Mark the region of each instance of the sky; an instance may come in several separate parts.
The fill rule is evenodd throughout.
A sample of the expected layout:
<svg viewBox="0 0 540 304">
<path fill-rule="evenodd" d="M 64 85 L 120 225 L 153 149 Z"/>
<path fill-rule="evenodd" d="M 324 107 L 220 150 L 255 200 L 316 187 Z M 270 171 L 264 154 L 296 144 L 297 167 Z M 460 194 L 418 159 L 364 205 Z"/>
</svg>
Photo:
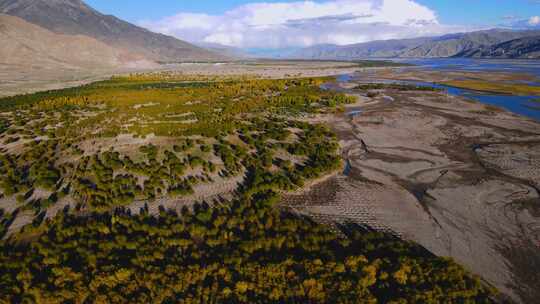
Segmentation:
<svg viewBox="0 0 540 304">
<path fill-rule="evenodd" d="M 272 49 L 306 47 L 317 44 L 335 44 L 342 45 L 376 40 L 410 38 L 422 36 L 431 36 L 499 27 L 540 29 L 540 0 L 314 0 L 310 1 L 298 0 L 165 0 L 142 1 L 122 0 L 85 0 L 88 4 L 105 14 L 111 14 L 146 28 L 198 44 L 218 44 L 242 48 L 267 48 Z"/>
</svg>

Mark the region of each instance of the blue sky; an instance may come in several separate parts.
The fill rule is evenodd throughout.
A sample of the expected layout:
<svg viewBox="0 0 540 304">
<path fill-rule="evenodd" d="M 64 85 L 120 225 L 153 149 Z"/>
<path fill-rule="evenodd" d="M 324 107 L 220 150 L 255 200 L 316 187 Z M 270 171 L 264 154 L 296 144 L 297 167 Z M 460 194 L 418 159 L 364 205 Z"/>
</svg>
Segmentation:
<svg viewBox="0 0 540 304">
<path fill-rule="evenodd" d="M 435 10 L 443 23 L 456 24 L 475 24 L 496 25 L 503 22 L 502 18 L 506 16 L 515 16 L 525 19 L 540 14 L 540 1 L 530 0 L 418 0 L 417 2 Z M 239 0 L 162 0 L 144 1 L 119 0 L 87 0 L 86 2 L 100 11 L 118 16 L 131 22 L 135 22 L 146 19 L 156 19 L 182 12 L 189 12 L 219 14 L 243 4 L 254 2 L 296 2 L 287 0 L 269 0 L 261 1 Z"/>
<path fill-rule="evenodd" d="M 303 47 L 321 43 L 348 44 L 374 40 L 407 38 L 476 30 L 497 27 L 502 25 L 540 28 L 540 0 L 315 0 L 308 2 L 301 0 L 165 0 L 142 1 L 121 0 L 86 0 L 86 2 L 103 13 L 116 15 L 121 18 L 159 32 L 197 43 L 214 43 L 247 48 L 259 47 L 270 48 Z"/>
<path fill-rule="evenodd" d="M 503 18 L 511 16 L 522 19 L 528 19 L 533 16 L 540 14 L 540 1 L 530 0 L 418 0 L 417 2 L 425 5 L 435 10 L 440 17 L 441 22 L 452 24 L 461 24 L 465 25 L 472 24 L 479 24 L 483 25 L 494 26 L 504 22 Z"/>
</svg>

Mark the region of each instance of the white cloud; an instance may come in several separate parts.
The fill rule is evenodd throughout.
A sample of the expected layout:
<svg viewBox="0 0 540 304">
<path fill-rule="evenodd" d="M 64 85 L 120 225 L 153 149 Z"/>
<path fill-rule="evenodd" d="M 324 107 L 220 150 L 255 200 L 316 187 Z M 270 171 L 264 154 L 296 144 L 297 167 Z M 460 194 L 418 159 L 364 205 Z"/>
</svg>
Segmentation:
<svg viewBox="0 0 540 304">
<path fill-rule="evenodd" d="M 517 17 L 502 24 L 500 26 L 513 29 L 520 30 L 536 30 L 540 29 L 540 16 L 533 16 L 529 18 L 527 18 Z"/>
<path fill-rule="evenodd" d="M 324 2 L 304 1 L 276 3 L 253 3 L 239 6 L 220 15 L 197 14 L 184 12 L 160 20 L 139 22 L 140 24 L 154 31 L 175 36 L 188 41 L 214 43 L 247 48 L 272 48 L 301 47 L 324 43 L 349 44 L 381 39 L 406 38 L 428 35 L 437 35 L 466 29 L 462 27 L 452 27 L 439 24 L 436 13 L 427 7 L 419 4 L 412 0 L 328 0 Z"/>
<path fill-rule="evenodd" d="M 534 16 L 530 18 L 528 22 L 530 24 L 528 25 L 535 26 L 540 25 L 540 16 Z"/>
</svg>

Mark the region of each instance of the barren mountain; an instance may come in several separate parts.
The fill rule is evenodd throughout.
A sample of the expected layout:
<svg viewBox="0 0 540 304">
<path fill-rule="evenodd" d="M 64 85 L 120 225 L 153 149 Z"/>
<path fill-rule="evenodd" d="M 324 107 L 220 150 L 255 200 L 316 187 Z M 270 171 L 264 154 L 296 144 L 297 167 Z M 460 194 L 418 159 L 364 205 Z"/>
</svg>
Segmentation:
<svg viewBox="0 0 540 304">
<path fill-rule="evenodd" d="M 431 58 L 436 58 L 453 57 L 460 53 L 470 50 L 489 46 L 511 40 L 528 36 L 534 33 L 530 31 L 488 30 L 490 31 L 483 31 L 468 33 L 451 34 L 436 38 L 428 42 L 406 51 L 399 55 L 401 57 L 411 57 L 416 58 L 420 57 Z"/>
<path fill-rule="evenodd" d="M 526 59 L 540 59 L 540 35 L 538 36 L 521 38 L 486 47 L 479 48 L 466 51 L 456 55 L 460 57 L 481 58 L 508 58 L 513 59 L 517 58 Z"/>
<path fill-rule="evenodd" d="M 112 67 L 123 67 L 143 62 L 143 58 L 128 52 L 115 49 L 93 38 L 79 35 L 65 35 L 57 34 L 25 21 L 17 17 L 0 14 L 0 41 L 7 42 L 0 44 L 0 64 L 20 70 L 36 68 L 42 69 L 53 68 L 89 68 Z"/>
<path fill-rule="evenodd" d="M 89 36 L 101 41 L 110 46 L 140 54 L 151 60 L 161 62 L 174 62 L 197 61 L 220 60 L 225 59 L 221 55 L 195 46 L 172 37 L 152 32 L 119 19 L 113 16 L 101 14 L 80 0 L 0 0 L 0 13 L 16 16 L 32 23 L 59 34 L 80 35 Z"/>
<path fill-rule="evenodd" d="M 326 45 L 315 46 L 298 51 L 293 57 L 307 59 L 332 59 L 351 60 L 367 58 L 389 58 L 393 57 L 410 58 L 438 58 L 455 57 L 467 54 L 473 50 L 486 49 L 505 42 L 517 39 L 540 35 L 539 31 L 488 30 L 469 33 L 463 33 L 453 34 L 437 37 L 428 37 L 412 39 L 377 41 L 344 46 Z M 476 54 L 480 57 L 483 56 L 481 52 Z"/>
<path fill-rule="evenodd" d="M 318 45 L 301 50 L 292 56 L 296 58 L 309 59 L 341 59 L 345 60 L 356 59 L 371 57 L 377 57 L 381 58 L 390 57 L 396 57 L 404 51 L 421 44 L 429 41 L 429 38 L 420 38 L 416 39 L 390 40 L 375 41 L 350 45 L 340 46 L 328 44 L 324 45 Z"/>
</svg>

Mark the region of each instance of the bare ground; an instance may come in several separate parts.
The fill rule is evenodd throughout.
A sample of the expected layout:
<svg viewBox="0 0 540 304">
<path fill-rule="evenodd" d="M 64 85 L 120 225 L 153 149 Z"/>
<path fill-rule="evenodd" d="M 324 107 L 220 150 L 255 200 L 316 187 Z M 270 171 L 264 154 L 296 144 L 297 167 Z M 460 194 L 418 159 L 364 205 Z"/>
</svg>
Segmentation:
<svg viewBox="0 0 540 304">
<path fill-rule="evenodd" d="M 349 62 L 271 61 L 250 61 L 248 62 L 208 63 L 190 63 L 163 65 L 158 67 L 146 68 L 100 69 L 93 70 L 77 69 L 34 69 L 22 68 L 11 65 L 0 65 L 0 97 L 34 92 L 46 90 L 52 90 L 78 86 L 93 82 L 107 79 L 114 75 L 142 72 L 171 71 L 188 75 L 221 76 L 230 76 L 247 75 L 265 78 L 308 77 L 329 76 L 351 73 L 360 70 L 359 66 Z"/>
<path fill-rule="evenodd" d="M 348 107 L 347 112 L 362 110 L 360 115 L 341 114 L 330 118 L 317 117 L 311 120 L 329 123 L 341 138 L 342 154 L 347 166 L 343 172 L 308 191 L 287 196 L 283 205 L 326 222 L 339 221 L 351 221 L 374 228 L 392 232 L 406 239 L 416 241 L 437 255 L 452 257 L 471 271 L 480 275 L 506 295 L 519 302 L 527 303 L 539 293 L 538 280 L 532 280 L 539 271 L 538 256 L 525 254 L 540 251 L 540 201 L 538 188 L 540 180 L 540 124 L 507 112 L 436 92 L 400 92 L 387 90 L 374 99 L 363 97 L 358 104 Z"/>
</svg>

